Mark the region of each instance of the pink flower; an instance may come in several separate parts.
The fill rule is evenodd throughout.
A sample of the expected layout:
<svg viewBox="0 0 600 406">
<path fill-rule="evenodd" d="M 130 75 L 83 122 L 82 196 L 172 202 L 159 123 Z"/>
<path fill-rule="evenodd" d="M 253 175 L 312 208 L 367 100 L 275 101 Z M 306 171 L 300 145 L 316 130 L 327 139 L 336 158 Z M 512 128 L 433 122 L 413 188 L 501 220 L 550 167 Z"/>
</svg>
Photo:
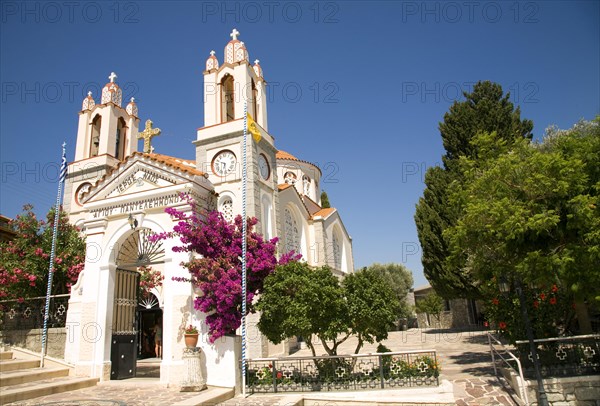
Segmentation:
<svg viewBox="0 0 600 406">
<path fill-rule="evenodd" d="M 507 326 L 505 322 L 499 322 L 498 327 L 500 327 L 498 328 L 502 330 L 506 329 Z"/>
</svg>

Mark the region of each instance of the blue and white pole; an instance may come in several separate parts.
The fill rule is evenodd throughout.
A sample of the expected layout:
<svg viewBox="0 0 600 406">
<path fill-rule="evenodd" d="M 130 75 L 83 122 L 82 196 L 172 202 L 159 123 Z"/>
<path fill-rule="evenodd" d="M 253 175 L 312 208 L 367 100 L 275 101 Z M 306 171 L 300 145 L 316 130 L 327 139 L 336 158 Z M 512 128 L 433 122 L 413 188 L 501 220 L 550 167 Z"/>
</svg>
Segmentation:
<svg viewBox="0 0 600 406">
<path fill-rule="evenodd" d="M 241 322 L 242 342 L 242 393 L 245 398 L 246 395 L 246 370 L 247 366 L 246 353 L 246 300 L 247 296 L 246 275 L 247 225 L 246 215 L 247 171 L 247 105 L 245 102 L 244 107 L 244 127 L 243 138 L 242 161 L 242 318 Z"/>
<path fill-rule="evenodd" d="M 67 170 L 66 152 L 65 148 L 66 144 L 64 141 L 62 147 L 62 154 L 57 197 L 56 201 L 53 231 L 48 278 L 43 327 L 40 367 L 44 367 L 44 358 L 46 354 L 47 334 L 49 314 L 49 310 L 51 293 L 54 270 L 54 262 L 56 250 L 56 243 L 58 235 L 58 230 L 60 207 L 62 196 L 62 186 L 66 178 Z"/>
</svg>

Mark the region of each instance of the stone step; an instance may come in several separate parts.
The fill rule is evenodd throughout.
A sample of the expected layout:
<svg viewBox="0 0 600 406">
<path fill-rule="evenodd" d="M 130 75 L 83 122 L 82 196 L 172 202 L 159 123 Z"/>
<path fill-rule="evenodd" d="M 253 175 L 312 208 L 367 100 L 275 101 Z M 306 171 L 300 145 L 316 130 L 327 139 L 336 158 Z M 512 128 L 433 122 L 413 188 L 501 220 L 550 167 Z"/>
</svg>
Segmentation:
<svg viewBox="0 0 600 406">
<path fill-rule="evenodd" d="M 234 388 L 213 387 L 209 387 L 207 390 L 203 391 L 197 396 L 172 404 L 172 406 L 193 406 L 200 405 L 209 406 L 218 405 L 228 400 L 233 398 L 235 394 Z"/>
<path fill-rule="evenodd" d="M 64 377 L 49 379 L 32 383 L 30 382 L 12 386 L 2 390 L 0 394 L 0 404 L 4 405 L 8 403 L 20 401 L 63 392 L 95 386 L 98 382 L 98 378 L 86 378 Z"/>
<path fill-rule="evenodd" d="M 52 378 L 69 376 L 69 368 L 34 368 L 36 369 L 24 370 L 18 370 L 0 373 L 0 387 L 5 387 L 22 384 L 24 383 L 38 381 L 52 379 Z"/>
<path fill-rule="evenodd" d="M 1 351 L 0 354 L 0 360 L 8 360 L 13 359 L 13 353 L 10 351 Z"/>
<path fill-rule="evenodd" d="M 10 360 L 0 360 L 0 372 L 4 373 L 10 371 L 27 369 L 34 368 L 39 368 L 40 364 L 40 360 L 29 360 L 14 359 Z"/>
</svg>

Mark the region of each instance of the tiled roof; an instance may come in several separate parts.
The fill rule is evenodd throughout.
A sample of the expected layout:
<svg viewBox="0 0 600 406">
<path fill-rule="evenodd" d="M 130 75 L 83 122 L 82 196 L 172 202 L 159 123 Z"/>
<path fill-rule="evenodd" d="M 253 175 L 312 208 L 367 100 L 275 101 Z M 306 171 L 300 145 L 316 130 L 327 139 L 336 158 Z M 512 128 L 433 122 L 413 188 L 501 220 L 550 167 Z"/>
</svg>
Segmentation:
<svg viewBox="0 0 600 406">
<path fill-rule="evenodd" d="M 182 159 L 165 155 L 153 153 L 144 153 L 136 151 L 118 163 L 99 179 L 95 182 L 94 187 L 98 186 L 120 167 L 126 164 L 131 159 L 136 156 L 145 157 L 173 168 L 198 176 L 206 176 L 205 172 L 198 170 L 194 161 Z"/>
<path fill-rule="evenodd" d="M 160 154 L 152 153 L 143 153 L 135 152 L 134 154 L 139 154 L 147 156 L 156 161 L 163 163 L 167 165 L 180 170 L 184 172 L 188 172 L 195 175 L 200 176 L 205 176 L 205 173 L 197 169 L 195 161 L 182 159 L 170 156 Z"/>
<path fill-rule="evenodd" d="M 282 191 L 292 186 L 292 185 L 285 183 L 283 184 L 279 184 L 278 186 L 278 190 L 281 191 Z"/>
<path fill-rule="evenodd" d="M 299 159 L 291 154 L 285 151 L 279 150 L 276 154 L 276 159 L 284 160 L 288 160 L 300 162 L 308 164 L 314 166 L 321 174 L 321 170 L 318 166 L 311 162 Z"/>
<path fill-rule="evenodd" d="M 325 218 L 337 210 L 334 208 L 323 208 L 312 215 L 313 218 L 317 217 L 321 217 Z"/>
<path fill-rule="evenodd" d="M 276 154 L 276 159 L 282 159 L 291 160 L 300 161 L 299 159 L 287 152 L 282 150 L 279 150 Z"/>
</svg>

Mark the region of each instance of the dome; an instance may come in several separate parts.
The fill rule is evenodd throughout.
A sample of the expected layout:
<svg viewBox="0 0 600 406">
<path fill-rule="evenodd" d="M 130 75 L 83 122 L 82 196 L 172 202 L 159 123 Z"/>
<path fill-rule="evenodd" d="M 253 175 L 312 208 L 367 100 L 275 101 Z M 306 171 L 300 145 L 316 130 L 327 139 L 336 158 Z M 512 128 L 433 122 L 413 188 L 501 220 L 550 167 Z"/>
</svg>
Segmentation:
<svg viewBox="0 0 600 406">
<path fill-rule="evenodd" d="M 84 98 L 82 105 L 82 111 L 88 110 L 92 110 L 95 106 L 95 101 L 92 96 L 92 92 L 90 90 L 86 98 Z"/>
<path fill-rule="evenodd" d="M 248 53 L 243 42 L 239 41 L 237 38 L 240 33 L 234 28 L 230 35 L 232 39 L 226 46 L 224 52 L 224 62 L 231 64 L 240 62 L 244 61 L 248 62 Z"/>
<path fill-rule="evenodd" d="M 210 71 L 214 69 L 218 69 L 219 68 L 219 64 L 218 60 L 215 55 L 215 51 L 213 49 L 210 53 L 210 55 L 206 61 L 206 71 Z"/>
<path fill-rule="evenodd" d="M 126 112 L 130 115 L 135 117 L 139 117 L 138 114 L 138 108 L 134 100 L 136 99 L 133 97 L 131 97 L 130 101 L 126 107 Z"/>
<path fill-rule="evenodd" d="M 111 102 L 120 107 L 121 107 L 122 97 L 122 91 L 115 81 L 114 81 L 118 76 L 112 71 L 109 77 L 110 82 L 107 83 L 102 90 L 101 104 L 105 104 Z"/>
</svg>

